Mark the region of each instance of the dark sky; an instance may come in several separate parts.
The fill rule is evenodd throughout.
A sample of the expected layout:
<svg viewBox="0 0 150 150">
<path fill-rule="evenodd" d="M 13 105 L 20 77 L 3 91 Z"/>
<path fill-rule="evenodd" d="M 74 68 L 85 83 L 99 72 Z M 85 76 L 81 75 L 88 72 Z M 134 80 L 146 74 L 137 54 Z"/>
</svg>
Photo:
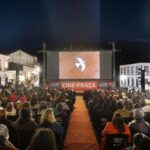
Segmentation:
<svg viewBox="0 0 150 150">
<path fill-rule="evenodd" d="M 114 41 L 119 40 L 138 41 L 150 42 L 150 1 L 148 0 L 102 0 L 101 15 L 101 36 L 103 41 L 109 41 L 113 40 Z"/>
<path fill-rule="evenodd" d="M 33 0 L 19 1 L 15 0 L 11 1 L 3 0 L 0 5 L 0 22 L 1 20 L 0 29 L 0 47 L 8 49 L 14 48 L 31 49 L 35 49 L 41 46 L 44 41 L 49 45 L 55 45 L 77 43 L 99 43 L 100 31 L 100 1 L 98 0 L 82 0 Z"/>
<path fill-rule="evenodd" d="M 101 43 L 111 41 L 135 41 L 150 42 L 150 1 L 148 0 L 83 0 L 19 0 L 0 0 L 0 49 L 7 49 L 12 50 L 21 49 L 25 50 L 34 51 L 41 48 L 43 42 L 46 42 L 48 48 L 54 47 L 59 48 L 60 45 L 67 45 L 71 44 L 74 46 L 78 45 L 88 47 L 88 45 L 99 46 L 99 48 Z"/>
</svg>

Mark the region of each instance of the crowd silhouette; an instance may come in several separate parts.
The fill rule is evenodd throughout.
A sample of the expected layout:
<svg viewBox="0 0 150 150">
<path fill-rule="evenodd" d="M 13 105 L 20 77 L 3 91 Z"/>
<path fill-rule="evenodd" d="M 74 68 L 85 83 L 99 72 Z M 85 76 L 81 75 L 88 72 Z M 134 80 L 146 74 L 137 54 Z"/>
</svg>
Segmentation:
<svg viewBox="0 0 150 150">
<path fill-rule="evenodd" d="M 62 150 L 66 133 L 68 127 L 70 115 L 74 108 L 74 103 L 76 99 L 76 92 L 68 89 L 47 88 L 37 87 L 26 87 L 23 85 L 19 85 L 19 89 L 15 90 L 14 86 L 8 84 L 0 87 L 0 149 L 13 150 Z M 146 105 L 145 99 L 150 99 L 150 95 L 149 91 L 140 92 L 133 90 L 129 91 L 119 90 L 104 90 L 100 89 L 98 90 L 92 90 L 84 91 L 83 98 L 87 107 L 94 131 L 100 146 L 101 150 L 109 149 L 113 149 L 113 147 L 110 148 L 111 142 L 112 140 L 114 146 L 114 137 L 118 139 L 123 139 L 120 143 L 115 143 L 115 149 L 120 146 L 124 148 L 136 149 L 140 150 L 144 147 L 144 150 L 148 149 L 148 147 L 141 146 L 144 145 L 150 145 L 150 116 L 149 105 Z M 140 141 L 140 146 L 139 144 L 138 140 Z"/>
</svg>

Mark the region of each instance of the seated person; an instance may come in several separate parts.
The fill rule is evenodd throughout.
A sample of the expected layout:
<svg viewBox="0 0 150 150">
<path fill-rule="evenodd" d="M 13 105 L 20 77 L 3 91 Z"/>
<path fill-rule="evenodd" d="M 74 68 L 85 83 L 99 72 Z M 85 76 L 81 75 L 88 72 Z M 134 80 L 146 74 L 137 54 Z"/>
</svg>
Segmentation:
<svg viewBox="0 0 150 150">
<path fill-rule="evenodd" d="M 141 133 L 136 133 L 133 137 L 133 142 L 134 146 L 133 144 L 133 150 L 149 150 L 150 148 L 150 138 L 145 135 Z"/>
<path fill-rule="evenodd" d="M 57 146 L 62 146 L 63 142 L 64 138 L 63 140 L 64 132 L 64 128 L 57 122 L 55 117 L 54 114 L 53 109 L 51 108 L 47 108 L 43 114 L 42 114 L 40 122 L 39 128 L 48 128 L 52 130 L 54 132 L 56 139 Z"/>
<path fill-rule="evenodd" d="M 44 112 L 48 107 L 47 102 L 45 101 L 41 101 L 39 107 L 39 113 L 38 114 L 42 115 Z"/>
<path fill-rule="evenodd" d="M 8 97 L 8 101 L 11 102 L 16 102 L 17 98 L 16 93 L 14 90 L 12 90 L 10 95 Z"/>
<path fill-rule="evenodd" d="M 0 124 L 0 149 L 3 150 L 1 149 L 14 150 L 20 150 L 14 146 L 9 140 L 9 134 L 7 126 L 3 125 L 5 124 Z"/>
<path fill-rule="evenodd" d="M 144 112 L 140 109 L 137 109 L 133 110 L 133 115 L 134 119 L 129 123 L 129 127 L 131 132 L 132 137 L 135 133 L 139 132 L 145 134 L 150 134 L 150 124 L 144 120 Z"/>
<path fill-rule="evenodd" d="M 14 107 L 14 103 L 12 102 L 8 102 L 6 106 L 6 112 L 7 116 L 16 116 L 16 109 Z"/>
<path fill-rule="evenodd" d="M 15 138 L 15 134 L 16 136 L 15 131 L 15 129 L 14 129 L 11 121 L 9 120 L 8 120 L 5 109 L 1 107 L 0 110 L 0 124 L 2 124 L 6 125 L 9 131 L 9 139 L 14 145 L 16 140 Z"/>
<path fill-rule="evenodd" d="M 117 112 L 118 113 L 124 118 L 130 118 L 131 116 L 130 112 L 124 108 L 124 102 L 121 100 L 119 100 L 117 104 L 117 108 L 119 108 L 114 112 L 114 116 Z"/>
<path fill-rule="evenodd" d="M 107 135 L 112 134 L 124 134 L 128 135 L 128 141 L 126 142 L 130 143 L 131 141 L 131 137 L 130 130 L 128 126 L 128 125 L 125 124 L 123 119 L 121 115 L 118 113 L 116 113 L 113 117 L 112 122 L 108 122 L 102 132 L 102 137 L 101 141 L 100 148 L 101 149 L 103 150 L 105 146 L 107 138 Z"/>
<path fill-rule="evenodd" d="M 57 150 L 56 145 L 55 136 L 52 130 L 50 129 L 46 129 L 42 128 L 37 130 L 36 131 L 33 137 L 32 137 L 29 147 L 25 150 Z"/>
<path fill-rule="evenodd" d="M 29 145 L 31 138 L 33 135 L 37 127 L 37 125 L 34 120 L 31 116 L 31 113 L 29 108 L 23 108 L 25 109 L 21 109 L 19 118 L 18 118 L 14 124 L 15 129 L 16 127 L 17 135 L 18 147 L 22 150 L 23 148 L 23 150 Z"/>
</svg>

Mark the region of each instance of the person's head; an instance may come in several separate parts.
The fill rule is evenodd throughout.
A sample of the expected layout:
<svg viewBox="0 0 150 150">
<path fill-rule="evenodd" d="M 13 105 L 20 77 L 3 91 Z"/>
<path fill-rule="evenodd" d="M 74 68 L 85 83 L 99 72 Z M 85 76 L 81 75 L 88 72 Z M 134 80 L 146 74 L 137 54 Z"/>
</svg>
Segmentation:
<svg viewBox="0 0 150 150">
<path fill-rule="evenodd" d="M 12 89 L 11 94 L 15 94 L 16 93 L 14 89 L 13 91 Z"/>
<path fill-rule="evenodd" d="M 133 108 L 133 103 L 130 101 L 129 100 L 128 106 L 128 110 L 132 110 Z"/>
<path fill-rule="evenodd" d="M 124 105 L 122 104 L 124 104 L 122 100 L 119 100 L 117 104 L 117 108 L 119 109 L 123 109 Z"/>
<path fill-rule="evenodd" d="M 40 104 L 39 109 L 40 111 L 44 109 L 48 108 L 47 102 L 45 101 L 41 101 Z"/>
<path fill-rule="evenodd" d="M 10 112 L 14 109 L 14 105 L 13 102 L 8 102 L 6 106 L 6 111 Z"/>
<path fill-rule="evenodd" d="M 31 107 L 29 102 L 24 102 L 22 105 L 22 109 L 25 108 L 29 108 L 30 110 L 30 106 Z"/>
<path fill-rule="evenodd" d="M 112 121 L 113 125 L 117 128 L 117 130 L 121 133 L 125 131 L 124 120 L 120 114 L 118 113 L 117 113 L 113 116 Z"/>
<path fill-rule="evenodd" d="M 30 109 L 28 108 L 25 108 L 21 109 L 20 113 L 20 117 L 25 120 L 30 118 L 31 117 L 30 113 Z"/>
<path fill-rule="evenodd" d="M 56 108 L 56 109 L 58 112 L 62 112 L 63 110 L 63 105 L 60 103 L 59 103 Z"/>
<path fill-rule="evenodd" d="M 134 109 L 133 112 L 133 116 L 135 120 L 139 120 L 144 119 L 144 112 L 140 109 Z"/>
<path fill-rule="evenodd" d="M 135 103 L 133 106 L 134 109 L 138 109 L 141 108 L 141 104 L 139 103 Z"/>
<path fill-rule="evenodd" d="M 37 98 L 36 97 L 32 97 L 30 104 L 31 102 L 31 106 L 33 106 L 37 104 L 38 102 Z"/>
<path fill-rule="evenodd" d="M 102 109 L 105 110 L 109 109 L 108 108 L 108 105 L 105 101 L 102 105 Z"/>
<path fill-rule="evenodd" d="M 37 129 L 34 135 L 31 140 L 31 142 L 29 146 L 29 149 L 34 150 L 56 150 L 56 145 L 55 136 L 52 130 L 51 129 L 47 129 L 41 128 L 42 129 Z"/>
<path fill-rule="evenodd" d="M 52 123 L 56 122 L 56 119 L 52 108 L 47 108 L 49 109 L 46 109 L 43 113 L 41 117 L 41 123 L 48 121 L 48 122 Z"/>
<path fill-rule="evenodd" d="M 135 135 L 134 133 L 133 139 L 133 143 L 136 150 L 149 150 L 150 146 L 150 138 L 145 135 L 141 133 L 136 133 Z"/>
</svg>

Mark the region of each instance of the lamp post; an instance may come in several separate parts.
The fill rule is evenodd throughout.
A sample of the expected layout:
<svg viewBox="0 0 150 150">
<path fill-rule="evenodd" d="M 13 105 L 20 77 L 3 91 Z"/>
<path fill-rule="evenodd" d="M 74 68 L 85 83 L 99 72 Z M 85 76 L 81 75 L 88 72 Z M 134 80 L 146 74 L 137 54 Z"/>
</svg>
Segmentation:
<svg viewBox="0 0 150 150">
<path fill-rule="evenodd" d="M 113 61 L 113 87 L 116 88 L 116 64 L 115 60 L 116 56 L 115 58 L 116 47 L 115 42 L 112 42 L 112 53 L 113 59 L 112 57 Z"/>
<path fill-rule="evenodd" d="M 46 79 L 46 56 L 47 52 L 46 47 L 46 43 L 43 43 L 43 45 L 42 50 L 39 50 L 38 53 L 43 53 L 43 59 L 42 72 L 42 81 L 43 87 L 44 87 Z"/>
<path fill-rule="evenodd" d="M 116 75 L 117 75 L 116 70 L 116 52 L 121 52 L 121 50 L 120 49 L 116 49 L 116 44 L 117 43 L 113 42 L 108 43 L 112 45 L 112 73 L 113 83 L 113 87 L 116 88 L 116 81 L 118 81 Z"/>
</svg>

